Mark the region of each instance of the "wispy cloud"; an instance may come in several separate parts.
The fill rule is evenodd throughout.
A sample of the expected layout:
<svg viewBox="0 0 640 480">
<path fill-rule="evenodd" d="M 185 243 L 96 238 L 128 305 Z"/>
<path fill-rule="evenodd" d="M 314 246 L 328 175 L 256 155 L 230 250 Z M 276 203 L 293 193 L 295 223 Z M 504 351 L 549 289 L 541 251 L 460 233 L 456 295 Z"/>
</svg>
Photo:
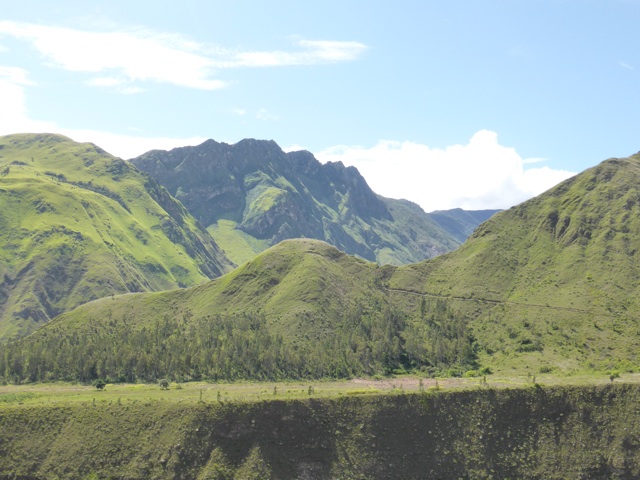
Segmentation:
<svg viewBox="0 0 640 480">
<path fill-rule="evenodd" d="M 466 145 L 453 145 L 443 149 L 431 148 L 427 145 L 410 142 L 382 141 L 373 147 L 351 146 L 336 146 L 317 153 L 317 158 L 322 161 L 339 161 L 357 167 L 374 191 L 391 198 L 406 198 L 418 203 L 427 211 L 460 207 L 468 209 L 507 208 L 543 192 L 575 173 L 546 167 L 525 168 L 526 163 L 514 149 L 500 145 L 495 132 L 481 130 L 474 135 Z"/>
<path fill-rule="evenodd" d="M 0 66 L 0 132 L 11 133 L 18 131 L 27 131 L 23 127 L 31 124 L 27 119 L 27 114 L 24 88 L 34 85 L 34 82 L 29 79 L 27 71 L 18 67 L 4 66 Z"/>
<path fill-rule="evenodd" d="M 28 77 L 27 71 L 19 67 L 5 66 L 0 66 L 0 80 L 4 80 L 18 85 L 35 85 Z"/>
<path fill-rule="evenodd" d="M 201 44 L 176 34 L 159 33 L 145 29 L 106 32 L 86 31 L 62 27 L 0 20 L 0 36 L 8 36 L 28 42 L 44 56 L 51 65 L 70 71 L 101 75 L 90 80 L 90 84 L 103 87 L 119 87 L 126 83 L 150 81 L 166 83 L 195 89 L 214 90 L 228 87 L 227 82 L 214 77 L 219 70 L 237 68 L 276 67 L 300 65 L 310 65 L 355 60 L 367 47 L 363 43 L 349 41 L 323 41 L 294 38 L 295 51 L 242 51 Z"/>
<path fill-rule="evenodd" d="M 235 52 L 231 50 L 219 51 L 220 58 L 214 60 L 214 65 L 218 68 L 261 67 L 270 67 L 308 65 L 356 60 L 368 47 L 360 42 L 346 41 L 315 41 L 300 39 L 295 39 L 294 44 L 302 48 L 302 51 L 295 52 L 277 51 L 261 51 Z"/>
<path fill-rule="evenodd" d="M 198 137 L 182 138 L 176 138 L 145 136 L 141 133 L 137 135 L 125 135 L 89 129 L 72 129 L 61 127 L 54 122 L 34 120 L 28 114 L 26 106 L 25 89 L 35 84 L 29 78 L 28 74 L 25 70 L 15 67 L 0 66 L 0 136 L 20 132 L 31 132 L 36 133 L 45 132 L 65 135 L 77 141 L 95 143 L 114 155 L 124 158 L 129 158 L 137 156 L 152 149 L 168 149 L 188 145 L 195 145 L 203 142 L 205 138 Z"/>
<path fill-rule="evenodd" d="M 274 121 L 279 119 L 278 115 L 273 114 L 266 110 L 266 109 L 262 108 L 257 111 L 255 117 L 256 115 L 256 119 L 264 121 Z"/>
<path fill-rule="evenodd" d="M 620 61 L 619 64 L 619 66 L 625 69 L 630 70 L 634 70 L 634 67 L 627 63 L 622 61 Z"/>
</svg>

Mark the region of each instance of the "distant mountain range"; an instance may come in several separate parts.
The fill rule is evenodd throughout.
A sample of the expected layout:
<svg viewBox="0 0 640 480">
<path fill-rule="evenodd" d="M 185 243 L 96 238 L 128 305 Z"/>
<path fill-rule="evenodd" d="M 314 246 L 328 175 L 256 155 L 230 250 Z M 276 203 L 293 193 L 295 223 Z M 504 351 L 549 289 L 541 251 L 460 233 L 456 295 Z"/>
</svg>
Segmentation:
<svg viewBox="0 0 640 480">
<path fill-rule="evenodd" d="M 373 192 L 364 179 L 354 167 L 345 167 L 341 162 L 322 164 L 306 151 L 284 153 L 274 141 L 246 139 L 232 145 L 209 140 L 198 146 L 178 148 L 170 151 L 152 151 L 129 161 L 150 175 L 184 205 L 209 231 L 217 242 L 235 263 L 241 264 L 267 248 L 285 239 L 306 238 L 324 240 L 345 252 L 367 260 L 398 265 L 424 260 L 455 249 L 469 236 L 477 225 L 491 216 L 496 210 L 473 212 L 456 211 L 427 214 L 417 205 L 408 201 L 384 198 Z"/>
<path fill-rule="evenodd" d="M 364 262 L 317 240 L 290 240 L 276 245 L 225 276 L 192 288 L 153 294 L 130 295 L 92 302 L 59 317 L 8 350 L 6 359 L 32 357 L 40 372 L 51 372 L 66 361 L 70 378 L 86 380 L 97 374 L 149 380 L 159 375 L 175 378 L 288 378 L 359 375 L 418 369 L 431 373 L 472 374 L 499 370 L 533 375 L 550 372 L 638 370 L 640 345 L 640 260 L 640 154 L 628 158 L 610 159 L 562 183 L 539 196 L 496 215 L 481 225 L 460 249 L 431 260 L 399 267 Z M 63 348 L 70 334 L 80 338 L 75 357 Z M 73 358 L 86 359 L 80 370 Z M 86 344 L 101 346 L 88 350 Z"/>
</svg>

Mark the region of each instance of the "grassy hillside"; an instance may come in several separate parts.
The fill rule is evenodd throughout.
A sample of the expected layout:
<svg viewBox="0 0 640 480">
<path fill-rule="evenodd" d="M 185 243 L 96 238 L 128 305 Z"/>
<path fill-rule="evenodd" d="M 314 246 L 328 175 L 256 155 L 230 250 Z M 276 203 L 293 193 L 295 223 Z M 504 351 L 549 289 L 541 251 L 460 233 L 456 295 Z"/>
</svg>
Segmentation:
<svg viewBox="0 0 640 480">
<path fill-rule="evenodd" d="M 465 319 L 438 301 L 425 300 L 416 311 L 402 311 L 390 304 L 379 279 L 391 267 L 381 267 L 347 255 L 326 243 L 313 240 L 289 240 L 269 249 L 250 262 L 214 281 L 189 289 L 150 294 L 129 295 L 98 300 L 62 315 L 22 341 L 8 346 L 0 354 L 0 375 L 13 382 L 58 379 L 87 381 L 106 376 L 119 381 L 153 381 L 163 377 L 178 379 L 265 379 L 342 377 L 391 373 L 397 370 L 418 369 L 433 372 L 455 367 L 461 372 L 475 367 L 473 340 L 469 335 Z"/>
<path fill-rule="evenodd" d="M 204 229 L 161 187 L 125 162 L 113 157 L 92 144 L 80 144 L 58 135 L 23 135 L 0 137 L 0 340 L 22 336 L 57 315 L 93 299 L 126 292 L 161 290 L 197 284 L 229 269 L 230 263 Z"/>
<path fill-rule="evenodd" d="M 530 373 L 622 370 L 631 372 L 640 368 L 638 323 L 640 219 L 640 157 L 609 160 L 561 184 L 538 197 L 490 218 L 459 250 L 422 263 L 402 267 L 380 266 L 347 255 L 321 241 L 293 240 L 280 243 L 234 271 L 214 281 L 186 290 L 106 299 L 88 304 L 63 316 L 20 343 L 8 347 L 0 358 L 0 370 L 8 380 L 18 381 L 62 378 L 87 381 L 102 375 L 128 380 L 153 380 L 160 377 L 229 379 L 246 378 L 319 378 L 418 370 L 431 374 L 512 370 Z"/>
<path fill-rule="evenodd" d="M 431 262 L 399 268 L 388 283 L 392 289 L 416 291 L 448 300 L 449 304 L 473 316 L 473 332 L 484 351 L 498 365 L 530 366 L 535 369 L 630 368 L 638 368 L 639 334 L 640 262 L 638 258 L 640 241 L 640 155 L 628 158 L 608 160 L 564 182 L 542 195 L 496 215 L 482 225 L 460 249 Z"/>
<path fill-rule="evenodd" d="M 638 407 L 640 392 L 636 384 L 592 387 L 537 387 L 497 390 L 484 388 L 461 392 L 426 391 L 420 394 L 356 395 L 330 399 L 284 400 L 237 403 L 213 399 L 181 403 L 163 399 L 160 390 L 155 400 L 108 399 L 96 391 L 93 401 L 19 405 L 17 401 L 0 402 L 0 475 L 4 478 L 97 478 L 272 479 L 387 478 L 391 479 L 470 478 L 562 479 L 571 478 L 638 478 L 640 471 Z"/>
<path fill-rule="evenodd" d="M 284 153 L 275 142 L 247 139 L 232 145 L 209 140 L 199 146 L 179 148 L 169 151 L 152 151 L 130 161 L 138 167 L 147 172 L 168 189 L 204 225 L 233 261 L 240 265 L 260 252 L 284 239 L 297 238 L 312 238 L 326 241 L 347 253 L 383 264 L 405 264 L 431 258 L 455 248 L 461 243 L 460 234 L 475 217 L 467 217 L 461 224 L 458 217 L 447 217 L 444 228 L 417 205 L 404 200 L 386 199 L 375 194 L 355 168 L 336 163 L 321 164 L 307 151 Z M 454 238 L 446 228 L 457 230 Z"/>
</svg>

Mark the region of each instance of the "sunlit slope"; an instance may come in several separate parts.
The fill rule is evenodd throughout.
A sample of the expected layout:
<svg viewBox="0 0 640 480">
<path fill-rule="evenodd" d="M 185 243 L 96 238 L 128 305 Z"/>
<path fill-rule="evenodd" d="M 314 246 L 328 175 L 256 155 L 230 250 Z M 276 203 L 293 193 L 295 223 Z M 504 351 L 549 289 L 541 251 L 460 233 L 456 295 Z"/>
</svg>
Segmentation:
<svg viewBox="0 0 640 480">
<path fill-rule="evenodd" d="M 93 299 L 125 292 L 160 290 L 196 284 L 220 274 L 228 269 L 230 264 L 207 233 L 167 191 L 125 162 L 108 154 L 92 144 L 80 144 L 58 135 L 19 134 L 0 138 L 0 340 L 24 335 L 40 324 L 61 313 Z"/>
<path fill-rule="evenodd" d="M 640 247 L 640 156 L 608 160 L 564 182 L 538 197 L 496 215 L 482 225 L 460 249 L 435 260 L 398 269 L 388 283 L 401 303 L 409 297 L 400 291 L 410 290 L 446 299 L 475 318 L 472 322 L 474 332 L 485 352 L 496 355 L 495 362 L 530 365 L 544 369 L 639 365 L 637 354 L 640 346 L 639 307 Z"/>
<path fill-rule="evenodd" d="M 120 296 L 100 299 L 67 312 L 19 342 L 0 352 L 0 374 L 11 381 L 60 379 L 86 381 L 101 377 L 127 381 L 155 381 L 159 378 L 220 380 L 345 377 L 388 373 L 399 370 L 421 369 L 433 373 L 452 368 L 462 372 L 476 367 L 473 343 L 464 320 L 438 302 L 429 302 L 414 311 L 402 311 L 391 305 L 381 279 L 395 267 L 382 267 L 348 255 L 322 241 L 297 239 L 284 241 L 260 254 L 253 260 L 220 278 L 188 289 Z"/>
<path fill-rule="evenodd" d="M 415 368 L 433 374 L 487 368 L 530 373 L 598 369 L 639 369 L 640 335 L 638 305 L 640 266 L 637 257 L 640 246 L 640 156 L 609 160 L 516 207 L 500 213 L 481 225 L 459 250 L 422 263 L 402 267 L 378 266 L 345 254 L 321 241 L 299 239 L 281 242 L 225 276 L 189 289 L 102 299 L 68 312 L 8 351 L 5 362 L 15 358 L 28 359 L 33 372 L 17 371 L 8 364 L 0 368 L 17 379 L 65 378 L 60 365 L 69 364 L 69 379 L 87 381 L 106 371 L 129 380 L 152 380 L 161 374 L 174 378 L 290 378 L 373 374 Z M 88 371 L 78 370 L 76 358 L 84 358 Z M 70 335 L 78 342 L 69 344 Z"/>
<path fill-rule="evenodd" d="M 100 319 L 130 317 L 127 321 L 141 326 L 148 325 L 157 318 L 169 314 L 171 318 L 182 318 L 187 311 L 186 320 L 215 315 L 264 314 L 273 328 L 289 337 L 296 334 L 311 336 L 317 333 L 314 329 L 331 329 L 332 324 L 338 324 L 347 311 L 379 294 L 374 284 L 374 275 L 378 267 L 374 264 L 352 257 L 321 241 L 299 239 L 285 241 L 261 253 L 253 260 L 218 279 L 187 289 L 140 295 L 130 295 L 93 302 L 66 314 L 56 321 L 57 326 L 96 322 Z M 307 324 L 306 319 L 320 316 L 325 320 L 321 323 Z"/>
</svg>

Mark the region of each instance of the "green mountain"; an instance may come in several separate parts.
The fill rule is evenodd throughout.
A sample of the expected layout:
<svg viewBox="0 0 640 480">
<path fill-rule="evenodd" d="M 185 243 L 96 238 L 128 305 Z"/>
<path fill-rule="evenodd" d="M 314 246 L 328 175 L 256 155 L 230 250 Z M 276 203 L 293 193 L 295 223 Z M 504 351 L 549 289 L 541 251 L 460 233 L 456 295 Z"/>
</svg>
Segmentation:
<svg viewBox="0 0 640 480">
<path fill-rule="evenodd" d="M 198 146 L 179 148 L 169 151 L 152 151 L 130 161 L 169 190 L 208 230 L 233 261 L 240 265 L 281 240 L 293 238 L 312 238 L 326 241 L 347 253 L 383 264 L 405 264 L 431 258 L 456 248 L 474 230 L 468 226 L 476 218 L 470 215 L 462 220 L 450 215 L 442 225 L 412 202 L 384 198 L 374 193 L 354 167 L 345 167 L 341 162 L 322 164 L 306 151 L 284 153 L 275 142 L 246 139 L 232 145 L 209 140 Z M 453 236 L 446 228 L 452 228 L 456 232 Z"/>
<path fill-rule="evenodd" d="M 188 379 L 264 379 L 340 377 L 389 373 L 394 370 L 420 368 L 431 371 L 454 367 L 462 371 L 474 367 L 474 346 L 465 321 L 440 302 L 427 299 L 416 312 L 401 311 L 390 303 L 382 281 L 395 267 L 384 267 L 352 257 L 321 241 L 299 239 L 284 241 L 260 254 L 253 260 L 220 278 L 192 288 L 158 293 L 129 295 L 97 300 L 60 316 L 22 341 L 6 347 L 5 355 L 0 355 L 0 373 L 14 381 L 56 379 L 87 381 L 99 377 L 128 381 L 154 381 L 159 378 Z M 12 369 L 17 357 L 21 358 L 19 371 Z"/>
<path fill-rule="evenodd" d="M 208 234 L 179 202 L 175 201 L 164 188 L 126 162 L 110 155 L 92 144 L 81 144 L 59 135 L 20 134 L 0 137 L 0 339 L 23 336 L 44 322 L 87 301 L 120 293 L 162 290 L 193 285 L 226 272 L 232 265 Z"/>
<path fill-rule="evenodd" d="M 540 196 L 497 214 L 482 225 L 460 249 L 430 262 L 399 268 L 388 282 L 390 287 L 399 291 L 409 290 L 448 300 L 449 304 L 473 317 L 473 332 L 482 348 L 484 358 L 494 364 L 562 371 L 587 368 L 639 368 L 640 264 L 638 253 L 640 246 L 640 154 L 628 158 L 610 159 L 560 184 Z"/>
<path fill-rule="evenodd" d="M 0 357 L 0 371 L 12 380 L 58 378 L 88 381 L 99 376 L 131 380 L 162 378 L 298 378 L 339 377 L 416 369 L 434 374 L 486 369 L 529 373 L 586 370 L 637 370 L 639 346 L 640 212 L 640 154 L 626 159 L 610 159 L 537 197 L 489 218 L 459 250 L 421 263 L 401 267 L 381 266 L 351 257 L 319 240 L 290 240 L 274 246 L 241 267 L 220 278 L 189 289 L 117 297 L 92 302 L 63 315 L 20 342 L 9 346 Z"/>
<path fill-rule="evenodd" d="M 433 211 L 428 215 L 439 224 L 444 230 L 448 232 L 457 240 L 462 243 L 468 239 L 479 225 L 501 210 L 478 210 L 472 211 L 455 208 L 457 209 Z"/>
</svg>

